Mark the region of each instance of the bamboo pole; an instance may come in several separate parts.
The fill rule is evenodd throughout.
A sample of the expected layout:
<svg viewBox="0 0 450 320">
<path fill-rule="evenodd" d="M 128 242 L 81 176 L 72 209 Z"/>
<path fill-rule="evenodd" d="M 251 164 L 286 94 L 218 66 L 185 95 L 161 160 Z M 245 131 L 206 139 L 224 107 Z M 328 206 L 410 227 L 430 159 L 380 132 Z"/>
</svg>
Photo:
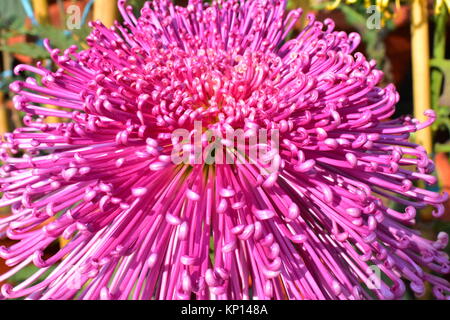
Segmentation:
<svg viewBox="0 0 450 320">
<path fill-rule="evenodd" d="M 116 1 L 110 0 L 95 0 L 93 8 L 93 20 L 95 21 L 100 20 L 105 26 L 110 27 L 114 24 L 114 22 L 117 18 L 117 6 Z"/>
<path fill-rule="evenodd" d="M 5 96 L 3 91 L 0 91 L 0 135 L 2 135 L 7 132 L 9 131 L 8 111 L 7 110 L 6 101 Z M 10 53 L 4 51 L 2 54 L 3 69 L 6 70 L 10 70 L 12 66 L 12 60 L 10 54 Z M 2 45 L 6 45 L 6 41 L 4 39 L 0 39 L 0 44 Z M 7 80 L 3 78 L 3 81 Z"/>
<path fill-rule="evenodd" d="M 0 135 L 2 135 L 5 133 L 9 131 L 8 120 L 8 116 L 6 102 L 5 97 L 3 91 L 0 91 Z"/>
<path fill-rule="evenodd" d="M 38 22 L 41 24 L 49 23 L 49 13 L 47 0 L 32 0 L 33 10 L 34 8 L 34 13 Z"/>
<path fill-rule="evenodd" d="M 412 64 L 414 115 L 421 122 L 427 120 L 423 113 L 430 108 L 430 75 L 428 21 L 427 4 L 427 0 L 411 0 L 411 24 Z M 431 128 L 428 127 L 416 133 L 416 143 L 422 145 L 430 154 L 432 151 L 432 141 Z"/>
</svg>

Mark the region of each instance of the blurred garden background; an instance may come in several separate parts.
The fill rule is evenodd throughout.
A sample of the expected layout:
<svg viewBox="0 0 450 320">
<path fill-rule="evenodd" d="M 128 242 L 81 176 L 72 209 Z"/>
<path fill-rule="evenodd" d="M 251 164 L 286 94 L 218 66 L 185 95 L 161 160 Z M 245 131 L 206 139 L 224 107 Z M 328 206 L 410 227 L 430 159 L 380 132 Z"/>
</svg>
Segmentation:
<svg viewBox="0 0 450 320">
<path fill-rule="evenodd" d="M 450 26 L 450 0 L 334 0 L 330 1 L 318 0 L 289 0 L 289 8 L 302 7 L 306 13 L 315 13 L 318 19 L 332 18 L 336 23 L 336 30 L 360 33 L 363 40 L 359 50 L 369 57 L 376 60 L 379 69 L 385 71 L 384 84 L 394 83 L 400 94 L 400 99 L 395 116 L 411 114 L 420 120 L 424 119 L 423 112 L 431 108 L 436 111 L 437 119 L 433 126 L 411 137 L 415 141 L 423 145 L 431 155 L 436 165 L 436 173 L 439 183 L 426 188 L 450 192 Z M 63 50 L 72 45 L 77 45 L 81 50 L 87 47 L 83 40 L 89 33 L 88 20 L 100 20 L 106 25 L 111 26 L 114 20 L 120 18 L 116 9 L 116 0 L 0 0 L 0 135 L 22 125 L 22 113 L 14 109 L 12 102 L 13 97 L 7 88 L 11 82 L 31 75 L 26 73 L 16 76 L 13 71 L 17 64 L 34 64 L 41 60 L 49 69 L 53 67 L 49 59 L 49 54 L 43 47 L 43 39 L 48 38 L 52 46 Z M 424 209 L 418 216 L 417 228 L 431 239 L 440 231 L 450 232 L 450 200 L 446 205 L 446 213 L 439 219 L 432 219 L 431 212 Z M 14 276 L 10 281 L 22 281 L 34 270 L 25 269 Z M 127 0 L 137 11 L 145 0 Z M 0 274 L 8 269 L 0 259 Z M 295 28 L 299 31 L 305 22 L 303 19 Z M 178 4 L 185 5 L 187 0 L 175 0 Z M 407 294 L 404 299 L 416 299 L 412 294 Z M 8 215 L 8 209 L 2 209 L 0 215 Z M 430 298 L 429 294 L 420 299 Z M 8 245 L 3 241 L 0 245 Z M 46 121 L 56 121 L 50 118 Z"/>
</svg>

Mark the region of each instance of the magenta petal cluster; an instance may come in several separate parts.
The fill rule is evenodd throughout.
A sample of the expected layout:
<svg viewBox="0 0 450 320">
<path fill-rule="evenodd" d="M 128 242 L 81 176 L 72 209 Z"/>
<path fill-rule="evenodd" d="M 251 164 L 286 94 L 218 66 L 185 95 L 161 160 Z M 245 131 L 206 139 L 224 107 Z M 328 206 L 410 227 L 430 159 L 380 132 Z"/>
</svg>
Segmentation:
<svg viewBox="0 0 450 320">
<path fill-rule="evenodd" d="M 109 28 L 93 21 L 87 50 L 79 51 L 73 46 L 62 53 L 45 42 L 54 64 L 53 72 L 39 65 L 17 67 L 16 72 L 27 71 L 39 76 L 11 84 L 16 108 L 26 113 L 23 127 L 5 135 L 1 147 L 1 206 L 11 206 L 11 215 L 0 220 L 0 235 L 15 241 L 9 247 L 0 247 L 0 255 L 12 269 L 0 277 L 2 282 L 30 264 L 39 270 L 18 285 L 3 284 L 0 298 L 65 299 L 398 299 L 408 290 L 422 296 L 428 282 L 436 298 L 449 299 L 450 285 L 442 276 L 450 271 L 448 256 L 442 251 L 449 237 L 442 232 L 435 241 L 425 239 L 413 228 L 416 210 L 434 206 L 433 215 L 440 216 L 447 196 L 417 186 L 434 183 L 433 164 L 422 147 L 408 141 L 411 133 L 430 125 L 435 117 L 431 110 L 425 124 L 409 117 L 391 119 L 398 97 L 394 86 L 378 87 L 383 74 L 356 49 L 360 41 L 359 35 L 335 31 L 332 20 L 317 21 L 309 14 L 306 27 L 289 41 L 288 37 L 301 15 L 301 10 L 285 11 L 285 0 L 236 0 L 205 2 L 190 0 L 186 8 L 164 0 L 146 2 L 138 19 L 122 0 L 118 3 L 124 22 Z M 264 175 L 264 165 L 257 160 L 247 164 L 175 164 L 170 159 L 175 143 L 170 135 L 179 128 L 194 132 L 194 121 L 201 121 L 203 128 L 222 131 L 242 129 L 248 139 L 260 129 L 279 132 L 279 146 L 273 158 L 277 169 Z M 58 251 L 47 250 L 62 238 L 70 241 Z M 58 117 L 59 123 L 46 121 L 46 117 Z"/>
</svg>

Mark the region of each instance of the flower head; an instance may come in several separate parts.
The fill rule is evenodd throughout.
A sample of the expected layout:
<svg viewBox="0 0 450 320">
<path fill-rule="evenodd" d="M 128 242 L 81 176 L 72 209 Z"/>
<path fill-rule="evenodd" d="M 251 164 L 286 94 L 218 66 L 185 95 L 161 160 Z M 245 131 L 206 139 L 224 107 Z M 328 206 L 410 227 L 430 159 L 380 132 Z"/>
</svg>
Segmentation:
<svg viewBox="0 0 450 320">
<path fill-rule="evenodd" d="M 108 29 L 99 22 L 93 22 L 87 50 L 78 52 L 74 46 L 62 53 L 45 43 L 58 70 L 50 71 L 41 66 L 18 66 L 16 72 L 26 70 L 40 76 L 40 83 L 31 78 L 11 84 L 15 106 L 26 113 L 25 126 L 5 135 L 2 149 L 1 206 L 11 206 L 12 215 L 0 220 L 0 231 L 16 243 L 0 249 L 0 255 L 12 269 L 0 278 L 1 282 L 31 263 L 40 269 L 17 287 L 5 283 L 1 288 L 3 298 L 27 297 L 33 299 L 287 299 L 330 299 L 401 298 L 407 285 L 419 296 L 429 281 L 437 298 L 448 296 L 449 284 L 437 275 L 450 272 L 448 257 L 441 251 L 447 244 L 447 235 L 439 234 L 437 242 L 424 239 L 412 227 L 417 209 L 433 206 L 435 216 L 440 216 L 446 196 L 418 187 L 418 182 L 434 183 L 433 165 L 423 148 L 408 141 L 409 134 L 432 124 L 434 113 L 425 124 L 408 117 L 390 120 L 399 97 L 393 86 L 377 87 L 383 74 L 360 53 L 353 53 L 360 42 L 359 35 L 333 31 L 333 21 L 318 22 L 310 15 L 308 24 L 294 39 L 286 40 L 302 10 L 285 12 L 285 0 L 215 1 L 210 5 L 193 0 L 184 8 L 163 0 L 146 3 L 137 19 L 122 0 L 118 4 L 125 22 Z M 239 153 L 226 135 L 239 129 L 243 132 Z M 71 240 L 57 252 L 49 256 L 46 249 L 61 237 Z M 215 159 L 220 151 L 234 161 L 205 163 L 204 153 Z M 262 130 L 279 141 L 248 142 Z M 181 140 L 172 134 L 178 129 L 189 134 Z M 174 148 L 185 161 L 173 163 Z M 48 116 L 61 118 L 60 123 L 45 123 Z M 386 199 L 398 204 L 394 210 L 386 205 Z M 262 156 L 250 153 L 263 148 Z M 215 136 L 212 150 L 209 134 Z"/>
</svg>

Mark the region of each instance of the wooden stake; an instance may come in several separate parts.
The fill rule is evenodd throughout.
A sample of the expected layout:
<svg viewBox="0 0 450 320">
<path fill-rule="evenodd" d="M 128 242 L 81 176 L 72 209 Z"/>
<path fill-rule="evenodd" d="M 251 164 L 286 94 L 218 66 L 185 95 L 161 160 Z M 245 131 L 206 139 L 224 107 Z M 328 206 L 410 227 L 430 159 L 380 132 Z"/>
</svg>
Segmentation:
<svg viewBox="0 0 450 320">
<path fill-rule="evenodd" d="M 47 0 L 32 0 L 32 3 L 34 11 L 37 21 L 41 24 L 49 23 L 49 13 Z"/>
<path fill-rule="evenodd" d="M 95 0 L 93 10 L 93 20 L 95 21 L 100 20 L 105 26 L 110 27 L 114 24 L 114 22 L 117 18 L 117 1 L 109 0 Z"/>
<path fill-rule="evenodd" d="M 413 92 L 414 114 L 415 118 L 422 122 L 427 120 L 423 113 L 427 110 L 431 108 L 430 93 L 430 81 L 429 48 L 428 20 L 427 7 L 427 0 L 411 0 L 411 28 L 412 58 Z M 431 128 L 429 127 L 416 133 L 416 143 L 422 145 L 430 154 L 432 151 L 432 139 Z"/>
</svg>

